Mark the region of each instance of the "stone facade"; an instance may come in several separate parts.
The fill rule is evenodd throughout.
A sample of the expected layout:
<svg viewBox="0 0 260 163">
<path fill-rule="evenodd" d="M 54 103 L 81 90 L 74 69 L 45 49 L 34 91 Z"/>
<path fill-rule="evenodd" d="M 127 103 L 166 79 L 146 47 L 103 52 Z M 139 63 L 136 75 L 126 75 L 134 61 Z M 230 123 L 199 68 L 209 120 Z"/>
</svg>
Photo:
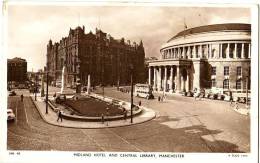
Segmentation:
<svg viewBox="0 0 260 163">
<path fill-rule="evenodd" d="M 248 77 L 249 81 L 248 85 L 250 89 L 250 74 L 251 52 L 251 24 L 217 24 L 215 25 L 211 25 L 198 27 L 185 30 L 176 35 L 163 45 L 160 51 L 161 53 L 161 59 L 156 61 L 149 62 L 149 84 L 153 86 L 156 91 L 175 92 L 190 91 L 195 89 L 217 89 L 223 91 L 245 92 L 246 88 L 246 82 Z"/>
<path fill-rule="evenodd" d="M 64 64 L 66 64 L 69 76 L 68 81 L 69 84 L 74 85 L 77 78 L 80 78 L 82 84 L 87 85 L 87 76 L 91 74 L 91 85 L 98 85 L 102 84 L 107 85 L 126 85 L 130 83 L 130 65 L 133 64 L 133 78 L 135 83 L 143 82 L 145 81 L 144 60 L 145 54 L 142 41 L 138 44 L 135 43 L 131 44 L 129 40 L 125 42 L 124 38 L 117 40 L 97 28 L 95 34 L 90 31 L 89 33 L 85 34 L 85 27 L 78 27 L 75 29 L 70 29 L 68 37 L 62 38 L 59 43 L 54 43 L 50 40 L 47 46 L 47 65 L 50 75 L 51 81 L 56 82 L 61 80 L 61 71 Z"/>
<path fill-rule="evenodd" d="M 27 63 L 25 59 L 19 58 L 14 58 L 12 59 L 8 59 L 7 64 L 7 80 L 8 82 L 12 82 L 25 83 L 27 79 Z"/>
</svg>

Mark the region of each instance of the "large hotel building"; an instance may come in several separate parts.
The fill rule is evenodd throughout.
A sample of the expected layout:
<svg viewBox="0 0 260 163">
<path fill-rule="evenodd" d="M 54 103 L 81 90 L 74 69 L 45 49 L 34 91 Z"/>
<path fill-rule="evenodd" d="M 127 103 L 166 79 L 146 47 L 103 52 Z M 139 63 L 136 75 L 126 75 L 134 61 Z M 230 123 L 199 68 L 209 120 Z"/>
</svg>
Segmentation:
<svg viewBox="0 0 260 163">
<path fill-rule="evenodd" d="M 138 44 L 134 42 L 132 44 L 128 39 L 126 42 L 124 38 L 118 40 L 105 33 L 98 29 L 97 28 L 95 33 L 90 32 L 85 34 L 85 27 L 78 27 L 75 29 L 70 29 L 68 37 L 64 37 L 58 42 L 54 43 L 50 40 L 47 46 L 47 66 L 50 76 L 50 80 L 54 83 L 61 81 L 61 75 L 63 66 L 66 65 L 68 73 L 68 78 L 67 80 L 69 85 L 74 85 L 78 77 L 83 85 L 87 84 L 88 75 L 91 75 L 91 85 L 125 85 L 130 84 L 130 71 L 133 71 L 133 79 L 135 83 L 141 82 L 145 81 L 144 61 L 145 55 L 144 49 L 142 41 Z"/>
<path fill-rule="evenodd" d="M 152 85 L 155 91 L 176 92 L 190 91 L 196 89 L 212 89 L 223 91 L 244 92 L 248 89 L 250 89 L 250 75 L 251 53 L 251 24 L 216 24 L 214 25 L 210 25 L 197 27 L 184 30 L 174 36 L 163 45 L 160 51 L 161 59 L 149 62 L 149 84 Z"/>
<path fill-rule="evenodd" d="M 27 80 L 27 61 L 25 59 L 14 57 L 16 58 L 10 59 L 8 59 L 7 64 L 7 80 L 8 82 L 12 82 L 25 83 Z"/>
</svg>

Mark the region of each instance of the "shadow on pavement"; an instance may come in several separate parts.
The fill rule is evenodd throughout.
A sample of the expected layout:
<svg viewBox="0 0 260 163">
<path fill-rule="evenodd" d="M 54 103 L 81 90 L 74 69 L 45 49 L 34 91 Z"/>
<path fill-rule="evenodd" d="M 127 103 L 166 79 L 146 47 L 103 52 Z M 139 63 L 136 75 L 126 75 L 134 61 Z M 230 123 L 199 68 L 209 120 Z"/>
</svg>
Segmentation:
<svg viewBox="0 0 260 163">
<path fill-rule="evenodd" d="M 139 148 L 146 152 L 192 152 L 215 153 L 240 153 L 245 152 L 238 149 L 238 145 L 222 140 L 216 140 L 215 135 L 222 133 L 222 130 L 212 130 L 203 125 L 195 125 L 178 128 L 179 127 L 174 128 L 174 126 L 165 125 L 165 123 L 170 122 L 177 124 L 182 118 L 173 118 L 166 116 L 161 117 L 144 124 L 135 126 L 129 126 L 121 128 L 113 129 L 112 130 L 122 137 L 126 138 L 126 140 L 134 144 Z"/>
</svg>

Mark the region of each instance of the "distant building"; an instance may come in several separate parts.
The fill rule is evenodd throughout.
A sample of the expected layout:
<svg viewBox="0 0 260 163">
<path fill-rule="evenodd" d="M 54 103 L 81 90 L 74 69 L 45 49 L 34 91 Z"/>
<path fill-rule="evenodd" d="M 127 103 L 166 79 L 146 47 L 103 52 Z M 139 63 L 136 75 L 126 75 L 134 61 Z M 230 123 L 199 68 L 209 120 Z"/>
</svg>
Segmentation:
<svg viewBox="0 0 260 163">
<path fill-rule="evenodd" d="M 144 60 L 145 54 L 142 41 L 138 44 L 135 43 L 131 44 L 129 40 L 125 42 L 124 38 L 117 40 L 97 28 L 94 35 L 91 31 L 85 35 L 85 27 L 82 28 L 78 27 L 75 29 L 70 29 L 68 37 L 64 37 L 58 42 L 54 43 L 50 40 L 47 46 L 47 65 L 50 76 L 50 81 L 53 83 L 61 81 L 61 74 L 63 66 L 65 63 L 68 73 L 68 83 L 72 85 L 76 83 L 77 78 L 80 78 L 82 84 L 87 85 L 87 78 L 90 73 L 91 76 L 91 85 L 98 85 L 102 84 L 107 85 L 125 85 L 130 83 L 130 64 L 133 64 L 134 79 L 134 83 L 145 82 Z"/>
<path fill-rule="evenodd" d="M 164 44 L 161 49 L 161 59 L 149 62 L 149 84 L 153 85 L 155 91 L 178 92 L 194 90 L 195 88 L 200 89 L 207 89 L 224 91 L 245 92 L 247 88 L 250 89 L 250 75 L 251 53 L 251 24 L 217 24 L 213 25 L 202 26 L 184 30 L 177 34 Z"/>
<path fill-rule="evenodd" d="M 19 58 L 15 57 L 17 58 L 9 59 L 8 58 L 7 65 L 7 81 L 10 82 L 15 82 L 24 83 L 27 79 L 27 63 L 25 59 Z"/>
</svg>

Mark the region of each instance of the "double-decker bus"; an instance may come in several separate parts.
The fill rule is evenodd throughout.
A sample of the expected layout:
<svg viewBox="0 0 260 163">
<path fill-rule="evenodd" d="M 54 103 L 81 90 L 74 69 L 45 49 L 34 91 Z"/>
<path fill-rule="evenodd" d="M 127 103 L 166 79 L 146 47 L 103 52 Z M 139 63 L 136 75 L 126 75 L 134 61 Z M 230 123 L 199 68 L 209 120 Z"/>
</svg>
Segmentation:
<svg viewBox="0 0 260 163">
<path fill-rule="evenodd" d="M 136 84 L 135 86 L 135 90 L 134 95 L 138 97 L 142 97 L 148 99 L 153 99 L 154 97 L 152 93 L 153 89 L 152 91 L 152 87 L 147 84 Z"/>
</svg>

